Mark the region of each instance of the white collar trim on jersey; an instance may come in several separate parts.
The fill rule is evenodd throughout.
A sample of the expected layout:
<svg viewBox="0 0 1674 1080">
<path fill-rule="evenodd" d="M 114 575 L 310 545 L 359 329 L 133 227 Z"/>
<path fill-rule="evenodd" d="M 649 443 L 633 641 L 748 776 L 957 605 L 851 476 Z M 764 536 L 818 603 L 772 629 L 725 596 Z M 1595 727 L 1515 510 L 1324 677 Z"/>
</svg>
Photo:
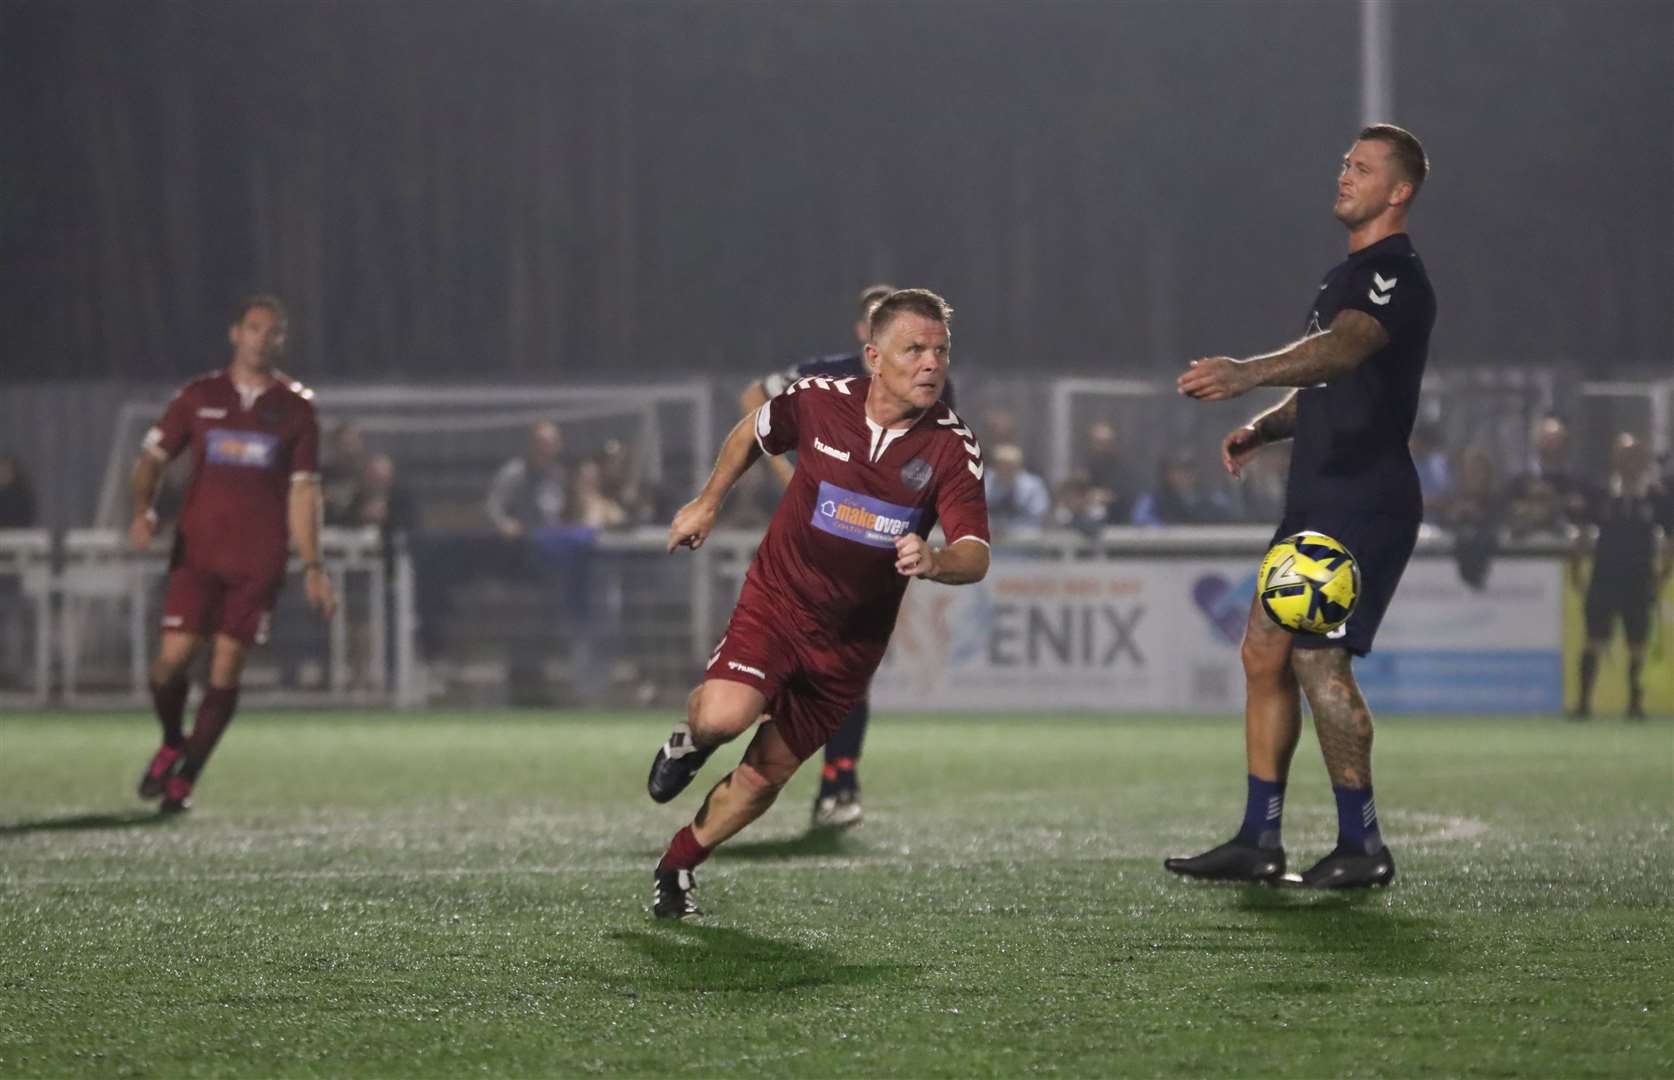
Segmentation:
<svg viewBox="0 0 1674 1080">
<path fill-rule="evenodd" d="M 892 442 L 912 429 L 916 424 L 905 428 L 893 429 L 884 428 L 866 415 L 865 420 L 871 433 L 871 443 L 868 460 L 873 463 L 880 461 L 883 455 Z"/>
<path fill-rule="evenodd" d="M 865 412 L 863 402 L 863 417 L 871 433 L 871 446 L 869 454 L 869 462 L 874 463 L 879 462 L 890 445 L 899 437 L 915 429 L 936 412 L 936 405 L 927 408 L 910 424 L 904 428 L 886 429 L 876 422 Z M 949 417 L 953 415 L 951 410 L 947 410 Z"/>
</svg>

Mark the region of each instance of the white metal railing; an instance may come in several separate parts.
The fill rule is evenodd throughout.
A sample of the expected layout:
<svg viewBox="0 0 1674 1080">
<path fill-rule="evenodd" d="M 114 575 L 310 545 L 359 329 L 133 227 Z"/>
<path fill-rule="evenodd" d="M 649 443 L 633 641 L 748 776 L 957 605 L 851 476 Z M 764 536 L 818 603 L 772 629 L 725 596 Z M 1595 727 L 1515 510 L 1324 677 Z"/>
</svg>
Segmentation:
<svg viewBox="0 0 1674 1080">
<path fill-rule="evenodd" d="M 0 701 L 17 700 L 34 704 L 46 703 L 50 693 L 51 636 L 52 632 L 51 603 L 53 556 L 51 534 L 45 529 L 0 530 L 0 581 L 9 586 L 0 592 L 0 617 L 9 622 L 3 629 L 6 648 L 22 651 L 23 634 L 14 641 L 12 635 L 27 625 L 33 649 L 26 662 L 17 665 L 17 675 L 30 674 L 26 684 L 21 679 L 17 688 L 0 690 Z M 6 663 L 11 657 L 0 657 L 0 664 Z"/>
<path fill-rule="evenodd" d="M 45 530 L 0 531 L 0 581 L 13 578 L 32 609 L 35 642 L 28 688 L 9 695 L 39 705 L 53 700 L 70 705 L 137 701 L 145 697 L 156 584 L 167 573 L 168 547 L 159 542 L 143 553 L 129 549 L 124 532 L 113 529 L 67 530 L 57 551 Z M 264 691 L 252 695 L 253 700 L 280 703 L 319 701 L 413 705 L 416 701 L 415 610 L 411 561 L 404 549 L 391 552 L 388 566 L 377 530 L 328 528 L 321 533 L 321 560 L 343 602 L 327 625 L 324 663 L 329 679 L 321 691 Z M 90 646 L 119 624 L 126 672 L 117 687 L 89 688 L 84 680 Z M 354 686 L 357 671 L 350 661 L 350 619 L 364 620 L 367 647 L 362 688 Z M 350 610 L 351 584 L 356 597 L 364 596 L 363 610 Z M 393 664 L 388 650 L 393 637 Z"/>
</svg>

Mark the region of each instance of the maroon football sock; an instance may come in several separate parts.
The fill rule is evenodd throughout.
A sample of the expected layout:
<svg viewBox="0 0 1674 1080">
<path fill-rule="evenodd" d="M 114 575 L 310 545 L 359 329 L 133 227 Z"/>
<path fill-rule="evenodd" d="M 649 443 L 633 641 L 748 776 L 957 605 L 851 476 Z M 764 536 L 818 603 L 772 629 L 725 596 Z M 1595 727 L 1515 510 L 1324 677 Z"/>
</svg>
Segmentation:
<svg viewBox="0 0 1674 1080">
<path fill-rule="evenodd" d="M 207 688 L 197 712 L 193 730 L 186 742 L 186 761 L 180 772 L 186 779 L 196 781 L 225 729 L 230 723 L 236 709 L 239 693 L 238 687 L 223 688 L 211 686 Z"/>
<path fill-rule="evenodd" d="M 189 683 L 183 675 L 163 684 L 152 683 L 150 687 L 155 713 L 162 727 L 164 744 L 172 748 L 179 749 L 185 741 L 182 726 L 184 709 L 189 690 Z"/>
<path fill-rule="evenodd" d="M 696 838 L 692 828 L 689 824 L 674 835 L 666 853 L 659 862 L 657 867 L 657 871 L 680 870 L 693 870 L 708 857 L 712 849 L 704 847 Z"/>
</svg>

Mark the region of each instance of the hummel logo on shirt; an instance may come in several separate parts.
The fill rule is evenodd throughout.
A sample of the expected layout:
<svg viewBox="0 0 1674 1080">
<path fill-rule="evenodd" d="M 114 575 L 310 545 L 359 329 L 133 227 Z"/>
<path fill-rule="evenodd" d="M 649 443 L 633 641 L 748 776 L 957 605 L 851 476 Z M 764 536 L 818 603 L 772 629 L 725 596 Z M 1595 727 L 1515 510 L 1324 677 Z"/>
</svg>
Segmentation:
<svg viewBox="0 0 1674 1080">
<path fill-rule="evenodd" d="M 1392 297 L 1392 291 L 1398 280 L 1397 278 L 1385 279 L 1374 271 L 1373 278 L 1373 287 L 1368 293 L 1368 298 L 1375 304 L 1380 306 L 1387 305 Z"/>
<path fill-rule="evenodd" d="M 845 462 L 850 461 L 851 456 L 850 452 L 836 449 L 825 443 L 816 436 L 814 439 L 815 448 L 821 452 L 838 460 Z"/>
<path fill-rule="evenodd" d="M 736 661 L 728 661 L 727 666 L 729 669 L 748 674 L 764 679 L 766 678 L 765 672 L 757 668 L 740 663 Z"/>
</svg>

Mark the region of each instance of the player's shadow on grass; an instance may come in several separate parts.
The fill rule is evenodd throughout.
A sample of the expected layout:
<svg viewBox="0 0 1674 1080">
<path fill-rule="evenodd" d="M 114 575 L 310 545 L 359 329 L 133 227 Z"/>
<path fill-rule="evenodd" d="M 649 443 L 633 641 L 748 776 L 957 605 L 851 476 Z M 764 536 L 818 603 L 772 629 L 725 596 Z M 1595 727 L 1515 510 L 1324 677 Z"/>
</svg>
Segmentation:
<svg viewBox="0 0 1674 1080">
<path fill-rule="evenodd" d="M 169 823 L 173 819 L 152 809 L 126 811 L 111 813 L 89 813 L 26 821 L 0 826 L 0 840 L 15 838 L 36 833 L 146 827 Z"/>
<path fill-rule="evenodd" d="M 1296 889 L 1248 887 L 1231 890 L 1239 909 L 1262 916 L 1262 927 L 1281 938 L 1285 950 L 1301 956 L 1315 956 L 1332 964 L 1349 965 L 1367 974 L 1390 975 L 1434 974 L 1453 967 L 1443 921 L 1389 911 L 1383 902 L 1386 892 L 1361 890 L 1330 892 Z"/>
<path fill-rule="evenodd" d="M 783 941 L 729 928 L 673 922 L 645 930 L 620 930 L 607 935 L 642 955 L 655 969 L 654 979 L 647 984 L 631 978 L 628 972 L 615 971 L 599 979 L 613 988 L 633 995 L 642 987 L 653 990 L 752 993 L 775 993 L 828 986 L 852 986 L 904 980 L 919 970 L 915 964 L 851 963 L 835 952 L 795 942 Z"/>
<path fill-rule="evenodd" d="M 811 830 L 796 837 L 784 839 L 751 841 L 725 845 L 717 849 L 717 861 L 735 860 L 758 861 L 786 858 L 831 856 L 857 853 L 861 845 L 845 831 L 832 829 Z"/>
</svg>

